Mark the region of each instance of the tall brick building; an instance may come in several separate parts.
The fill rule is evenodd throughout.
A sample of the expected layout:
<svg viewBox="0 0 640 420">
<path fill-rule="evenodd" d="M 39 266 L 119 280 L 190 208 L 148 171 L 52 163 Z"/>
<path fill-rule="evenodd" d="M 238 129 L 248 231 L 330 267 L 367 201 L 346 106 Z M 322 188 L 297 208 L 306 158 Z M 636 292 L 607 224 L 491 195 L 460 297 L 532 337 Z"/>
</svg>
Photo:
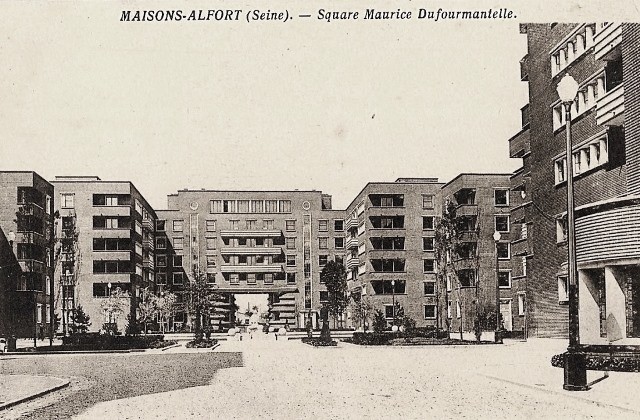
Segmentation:
<svg viewBox="0 0 640 420">
<path fill-rule="evenodd" d="M 637 266 L 640 261 L 636 195 L 640 190 L 640 166 L 639 127 L 633 114 L 637 112 L 639 67 L 638 54 L 639 26 L 635 24 L 587 24 L 521 24 L 521 31 L 527 35 L 528 53 L 522 60 L 522 80 L 529 84 L 529 102 L 523 109 L 523 129 L 509 141 L 511 158 L 522 159 L 523 166 L 512 175 L 512 189 L 520 192 L 526 202 L 512 208 L 514 222 L 519 225 L 520 236 L 512 244 L 514 253 L 526 256 L 526 317 L 528 334 L 534 336 L 566 336 L 568 321 L 567 301 L 566 186 L 565 119 L 556 89 L 559 80 L 568 73 L 579 83 L 579 92 L 571 110 L 576 212 L 577 257 L 579 273 L 581 336 L 593 342 L 636 336 L 636 311 Z"/>
<path fill-rule="evenodd" d="M 53 293 L 54 237 L 54 191 L 52 185 L 34 172 L 12 172 L 2 171 L 0 175 L 0 336 L 15 335 L 19 337 L 31 337 L 42 334 L 48 335 L 54 312 L 53 305 L 54 297 Z"/>
</svg>

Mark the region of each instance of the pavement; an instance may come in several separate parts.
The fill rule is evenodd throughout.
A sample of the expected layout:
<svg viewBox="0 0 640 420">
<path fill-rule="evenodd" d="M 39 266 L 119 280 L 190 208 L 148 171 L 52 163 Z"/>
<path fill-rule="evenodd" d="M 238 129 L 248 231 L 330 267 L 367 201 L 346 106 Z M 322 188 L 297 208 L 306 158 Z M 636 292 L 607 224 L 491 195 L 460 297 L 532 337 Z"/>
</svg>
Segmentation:
<svg viewBox="0 0 640 420">
<path fill-rule="evenodd" d="M 0 410 L 4 410 L 19 404 L 42 396 L 54 391 L 67 387 L 71 383 L 69 379 L 50 376 L 37 375 L 18 375 L 0 374 Z"/>
<path fill-rule="evenodd" d="M 640 401 L 634 397 L 640 390 L 640 374 L 613 372 L 586 392 L 569 392 L 562 389 L 563 371 L 550 365 L 551 356 L 566 350 L 567 340 L 533 339 L 527 341 L 505 340 L 505 345 L 469 346 L 421 346 L 393 347 L 359 346 L 340 342 L 337 348 L 314 348 L 295 340 L 275 340 L 274 335 L 254 335 L 253 339 L 223 341 L 214 352 L 243 352 L 244 366 L 218 370 L 209 384 L 100 402 L 88 408 L 73 418 L 81 419 L 214 418 L 247 419 L 302 418 L 386 418 L 390 416 L 402 418 L 526 418 L 640 418 Z M 167 354 L 212 352 L 204 349 L 187 349 L 182 345 L 164 351 L 152 350 L 147 352 Z M 593 381 L 603 377 L 603 372 L 589 372 L 588 380 Z"/>
</svg>

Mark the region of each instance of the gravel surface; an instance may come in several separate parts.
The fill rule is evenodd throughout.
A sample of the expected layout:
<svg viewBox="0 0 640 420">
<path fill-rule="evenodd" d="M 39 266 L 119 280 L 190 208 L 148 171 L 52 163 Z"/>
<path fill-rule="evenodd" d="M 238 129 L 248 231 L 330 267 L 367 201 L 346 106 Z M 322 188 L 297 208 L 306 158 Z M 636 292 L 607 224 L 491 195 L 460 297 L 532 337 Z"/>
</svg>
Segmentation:
<svg viewBox="0 0 640 420">
<path fill-rule="evenodd" d="M 208 352 L 177 354 L 132 353 L 128 354 L 89 354 L 24 356 L 2 359 L 0 373 L 7 374 L 21 374 L 50 375 L 72 379 L 71 384 L 68 388 L 2 412 L 1 418 L 56 419 L 68 418 L 99 402 L 123 398 L 157 393 L 205 385 L 209 384 L 217 370 L 224 368 L 242 366 L 242 354 L 236 353 Z"/>
</svg>

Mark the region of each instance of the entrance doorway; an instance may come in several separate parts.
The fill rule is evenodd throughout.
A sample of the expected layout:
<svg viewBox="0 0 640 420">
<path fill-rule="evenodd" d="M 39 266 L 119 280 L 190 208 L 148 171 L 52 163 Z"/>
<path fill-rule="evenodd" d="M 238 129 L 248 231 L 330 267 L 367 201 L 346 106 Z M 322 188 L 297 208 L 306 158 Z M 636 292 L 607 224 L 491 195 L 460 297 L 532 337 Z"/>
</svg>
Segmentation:
<svg viewBox="0 0 640 420">
<path fill-rule="evenodd" d="M 506 331 L 512 331 L 513 326 L 512 325 L 512 310 L 511 299 L 500 299 L 500 312 L 502 316 L 503 326 Z"/>
</svg>

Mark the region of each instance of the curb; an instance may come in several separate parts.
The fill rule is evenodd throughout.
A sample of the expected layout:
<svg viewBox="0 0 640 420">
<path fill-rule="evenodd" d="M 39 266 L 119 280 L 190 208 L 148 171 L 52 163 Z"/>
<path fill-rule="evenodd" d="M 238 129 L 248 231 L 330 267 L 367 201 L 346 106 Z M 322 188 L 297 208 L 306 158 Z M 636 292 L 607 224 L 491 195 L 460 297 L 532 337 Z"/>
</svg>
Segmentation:
<svg viewBox="0 0 640 420">
<path fill-rule="evenodd" d="M 130 349 L 128 350 L 95 350 L 57 351 L 46 351 L 24 352 L 9 352 L 3 353 L 4 355 L 15 356 L 26 356 L 45 355 L 68 354 L 91 354 L 114 353 L 126 353 L 143 352 L 147 349 Z"/>
<path fill-rule="evenodd" d="M 213 351 L 218 347 L 220 346 L 220 342 L 216 343 L 211 349 L 211 351 Z"/>
<path fill-rule="evenodd" d="M 165 351 L 172 348 L 180 347 L 183 345 L 179 343 L 176 343 L 176 344 L 162 348 L 161 351 Z"/>
<path fill-rule="evenodd" d="M 17 405 L 37 398 L 58 390 L 68 387 L 70 384 L 70 380 L 64 380 L 64 383 L 54 386 L 45 389 L 41 391 L 34 394 L 29 395 L 25 397 L 17 399 L 0 404 L 0 411 L 13 407 Z"/>
</svg>

